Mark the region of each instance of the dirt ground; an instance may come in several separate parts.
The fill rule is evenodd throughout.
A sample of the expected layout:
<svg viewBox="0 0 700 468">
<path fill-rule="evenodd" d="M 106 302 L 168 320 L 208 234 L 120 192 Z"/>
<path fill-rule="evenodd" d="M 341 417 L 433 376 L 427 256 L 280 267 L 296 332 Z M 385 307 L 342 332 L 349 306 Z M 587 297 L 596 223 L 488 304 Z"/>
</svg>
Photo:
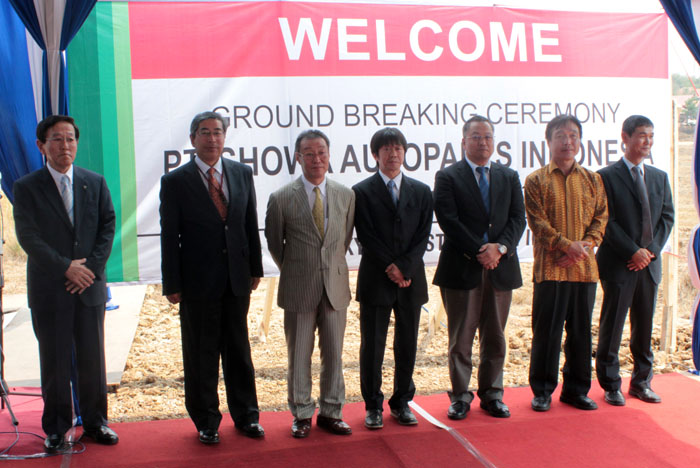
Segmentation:
<svg viewBox="0 0 700 468">
<path fill-rule="evenodd" d="M 121 383 L 109 397 L 110 421 L 131 421 L 185 417 L 182 361 L 178 312 L 162 297 L 160 286 L 151 284 L 147 290 L 138 326 Z M 687 240 L 697 220 L 693 205 L 690 171 L 680 170 L 679 199 L 675 201 L 679 233 L 678 268 L 677 350 L 669 355 L 659 350 L 659 341 L 664 305 L 663 290 L 659 296 L 653 338 L 655 357 L 655 373 L 684 371 L 692 368 L 691 333 L 690 315 L 696 291 L 690 285 L 685 258 Z M 262 411 L 286 411 L 286 377 L 287 361 L 281 308 L 273 307 L 267 336 L 258 334 L 269 280 L 264 280 L 252 297 L 249 315 L 249 327 L 253 360 L 256 370 L 259 404 Z M 432 330 L 429 319 L 440 307 L 439 291 L 431 286 L 430 302 L 426 304 L 421 319 L 419 349 L 414 377 L 418 395 L 445 392 L 450 386 L 446 358 L 447 344 L 446 319 L 442 319 Z M 532 296 L 531 265 L 525 262 L 522 266 L 525 285 L 514 293 L 508 325 L 509 353 L 504 375 L 505 387 L 527 386 L 531 338 L 531 300 Z M 359 305 L 353 301 L 349 307 L 343 356 L 347 402 L 361 401 L 359 378 Z M 5 199 L 2 204 L 5 225 L 5 294 L 25 293 L 24 279 L 26 258 L 14 238 L 10 207 Z M 384 364 L 384 394 L 390 394 L 393 382 L 393 363 L 391 327 Z M 623 375 L 629 375 L 632 365 L 628 347 L 628 324 L 623 339 L 620 357 Z M 690 167 L 692 144 L 681 144 L 679 163 L 680 168 Z M 593 321 L 593 343 L 597 343 L 598 319 L 602 290 L 599 286 Z M 314 396 L 318 396 L 319 355 L 317 349 L 313 358 Z M 219 395 L 224 409 L 226 398 L 221 381 Z M 434 267 L 426 269 L 427 279 L 432 280 Z M 478 346 L 474 349 L 475 369 L 478 362 Z M 354 290 L 355 272 L 351 276 L 351 290 Z M 592 392 L 601 391 L 594 382 Z M 473 374 L 471 384 L 475 386 L 477 377 Z M 508 393 L 506 389 L 505 398 L 507 404 Z"/>
</svg>

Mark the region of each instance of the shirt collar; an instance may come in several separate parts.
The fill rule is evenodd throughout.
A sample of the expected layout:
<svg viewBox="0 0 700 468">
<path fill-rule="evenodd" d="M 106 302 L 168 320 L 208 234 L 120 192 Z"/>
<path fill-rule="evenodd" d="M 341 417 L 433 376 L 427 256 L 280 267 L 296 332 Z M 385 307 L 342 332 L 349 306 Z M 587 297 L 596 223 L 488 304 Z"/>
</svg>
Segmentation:
<svg viewBox="0 0 700 468">
<path fill-rule="evenodd" d="M 489 173 L 490 173 L 491 169 L 491 160 L 489 159 L 485 165 L 481 166 L 478 165 L 465 156 L 465 158 L 464 158 L 467 163 L 471 168 L 474 175 L 478 182 L 479 173 L 477 172 L 477 168 L 479 167 L 483 167 L 487 168 Z"/>
<path fill-rule="evenodd" d="M 555 160 L 551 160 L 549 164 L 545 167 L 547 167 L 547 173 L 551 173 L 556 170 L 559 170 L 559 172 L 562 172 L 560 168 L 558 167 L 554 161 Z M 571 170 L 570 173 L 572 173 L 580 170 L 580 166 L 576 160 L 575 159 Z"/>
<path fill-rule="evenodd" d="M 400 171 L 398 175 L 392 179 L 391 179 L 379 170 L 378 172 L 384 183 L 384 186 L 388 184 L 389 180 L 393 180 L 397 190 L 401 191 L 400 190 L 402 179 L 402 172 Z"/>
<path fill-rule="evenodd" d="M 309 194 L 313 192 L 314 187 L 318 186 L 320 190 L 321 195 L 325 197 L 326 191 L 326 180 L 325 176 L 323 180 L 320 184 L 316 185 L 315 185 L 308 181 L 304 175 L 303 176 L 303 173 L 301 177 L 307 194 Z"/>
<path fill-rule="evenodd" d="M 625 157 L 623 157 L 622 160 L 625 164 L 630 172 L 631 174 L 632 172 L 632 168 L 634 167 L 638 167 L 640 171 L 641 174 L 644 175 L 644 165 L 643 161 L 641 162 L 637 165 L 634 164 Z"/>
<path fill-rule="evenodd" d="M 194 161 L 197 166 L 203 174 L 207 177 L 210 167 L 214 168 L 218 174 L 222 174 L 222 159 L 223 158 L 219 157 L 216 163 L 212 166 L 210 166 L 204 162 L 197 156 L 195 156 Z"/>
<path fill-rule="evenodd" d="M 57 186 L 60 187 L 61 179 L 64 175 L 68 176 L 69 180 L 72 185 L 73 181 L 73 165 L 70 166 L 68 170 L 65 174 L 57 171 L 53 168 L 47 162 L 46 166 L 50 173 Z"/>
</svg>

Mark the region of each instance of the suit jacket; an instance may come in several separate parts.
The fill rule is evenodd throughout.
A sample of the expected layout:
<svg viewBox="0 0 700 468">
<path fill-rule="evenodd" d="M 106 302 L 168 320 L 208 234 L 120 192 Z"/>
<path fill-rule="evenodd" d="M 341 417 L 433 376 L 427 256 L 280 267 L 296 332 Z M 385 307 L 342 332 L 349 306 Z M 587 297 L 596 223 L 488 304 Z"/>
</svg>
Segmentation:
<svg viewBox="0 0 700 468">
<path fill-rule="evenodd" d="M 227 279 L 235 296 L 249 296 L 251 289 L 251 277 L 263 277 L 262 257 L 257 218 L 256 199 L 251 169 L 243 164 L 222 158 L 224 176 L 227 182 L 228 196 L 227 216 L 226 221 L 222 220 L 201 177 L 195 162 L 191 161 L 174 171 L 163 176 L 161 180 L 160 200 L 163 295 L 181 292 L 183 300 L 211 300 L 223 296 Z"/>
<path fill-rule="evenodd" d="M 74 226 L 70 221 L 59 191 L 48 169 L 44 167 L 21 178 L 14 185 L 14 217 L 18 241 L 28 255 L 27 270 L 28 302 L 30 308 L 66 308 L 74 296 L 65 290 L 65 273 L 73 259 L 86 258 L 85 266 L 95 274 L 94 283 L 78 296 L 85 306 L 97 306 L 107 301 L 105 266 L 111 250 L 115 231 L 115 214 L 105 179 L 100 175 L 73 165 Z"/>
<path fill-rule="evenodd" d="M 434 192 L 434 204 L 436 216 L 445 237 L 433 283 L 445 288 L 468 290 L 481 284 L 482 268 L 476 257 L 479 249 L 484 243 L 483 236 L 487 232 L 489 242 L 504 244 L 508 250 L 495 269 L 488 272 L 492 284 L 499 290 L 510 290 L 520 287 L 522 283 L 517 247 L 526 225 L 522 188 L 517 172 L 496 163 L 491 163 L 490 176 L 490 216 L 486 211 L 475 175 L 465 159 L 436 173 Z"/>
<path fill-rule="evenodd" d="M 600 277 L 603 280 L 620 282 L 633 273 L 625 265 L 635 252 L 641 247 L 640 243 L 642 232 L 642 207 L 630 172 L 624 161 L 620 161 L 598 171 L 602 178 L 608 201 L 609 218 L 603 241 L 596 255 Z M 660 283 L 662 272 L 661 250 L 667 241 L 674 222 L 674 211 L 669 181 L 666 173 L 645 163 L 644 168 L 644 177 L 649 199 L 653 236 L 651 244 L 646 248 L 656 256 L 647 267 L 655 283 Z"/>
<path fill-rule="evenodd" d="M 350 300 L 348 270 L 345 254 L 352 238 L 355 206 L 355 197 L 353 191 L 343 185 L 327 179 L 326 194 L 328 221 L 325 235 L 322 240 L 314 222 L 303 182 L 301 177 L 272 193 L 268 201 L 265 230 L 269 250 L 280 271 L 280 282 L 278 292 L 278 304 L 282 309 L 297 310 L 307 310 L 316 308 L 321 300 L 324 289 L 333 308 L 339 310 L 347 307 Z"/>
<path fill-rule="evenodd" d="M 378 172 L 352 187 L 356 197 L 355 227 L 361 248 L 362 255 L 358 275 L 356 300 L 375 306 L 389 306 L 395 303 L 399 294 L 405 295 L 413 304 L 420 306 L 429 300 L 423 260 L 432 224 L 432 197 L 430 188 L 421 182 L 403 175 L 400 189 L 398 206 L 395 206 L 388 189 Z M 386 268 L 393 263 L 398 267 L 406 278 L 413 280 L 408 288 L 399 288 L 397 284 L 390 280 L 385 272 Z"/>
</svg>

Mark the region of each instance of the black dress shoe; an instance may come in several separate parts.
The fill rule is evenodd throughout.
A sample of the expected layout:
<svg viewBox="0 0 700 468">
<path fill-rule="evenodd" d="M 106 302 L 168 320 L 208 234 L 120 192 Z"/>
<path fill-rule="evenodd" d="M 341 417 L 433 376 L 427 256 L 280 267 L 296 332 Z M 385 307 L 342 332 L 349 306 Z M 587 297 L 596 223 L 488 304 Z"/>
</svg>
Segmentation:
<svg viewBox="0 0 700 468">
<path fill-rule="evenodd" d="M 470 405 L 464 401 L 459 400 L 451 403 L 447 413 L 448 418 L 454 420 L 461 420 L 465 418 L 470 409 Z"/>
<path fill-rule="evenodd" d="M 83 432 L 84 435 L 91 438 L 96 442 L 100 444 L 107 445 L 114 445 L 118 443 L 119 439 L 118 435 L 111 429 L 107 425 L 103 425 L 96 428 L 89 429 L 84 427 Z"/>
<path fill-rule="evenodd" d="M 365 423 L 365 427 L 369 429 L 374 430 L 383 428 L 383 419 L 382 410 L 376 409 L 366 411 Z"/>
<path fill-rule="evenodd" d="M 253 438 L 259 438 L 264 436 L 265 434 L 264 430 L 260 424 L 256 422 L 252 422 L 242 426 L 236 426 L 242 433 L 248 437 Z"/>
<path fill-rule="evenodd" d="M 298 438 L 305 438 L 309 435 L 311 428 L 311 418 L 303 419 L 297 419 L 295 418 L 292 425 L 291 430 L 293 437 Z"/>
<path fill-rule="evenodd" d="M 585 410 L 596 410 L 598 407 L 596 403 L 591 399 L 585 395 L 569 395 L 562 393 L 560 396 L 560 402 L 573 406 L 578 409 Z"/>
<path fill-rule="evenodd" d="M 625 406 L 626 401 L 621 391 L 617 390 L 610 391 L 604 391 L 604 400 L 609 404 L 615 406 Z"/>
<path fill-rule="evenodd" d="M 217 430 L 211 429 L 204 429 L 199 431 L 199 441 L 204 444 L 215 444 L 219 443 L 219 435 Z"/>
<path fill-rule="evenodd" d="M 317 425 L 322 428 L 333 434 L 340 435 L 348 435 L 352 434 L 351 427 L 341 419 L 326 417 L 327 416 L 317 415 Z"/>
<path fill-rule="evenodd" d="M 399 424 L 407 426 L 417 425 L 418 421 L 417 419 L 409 407 L 404 407 L 400 409 L 391 409 L 391 416 L 396 419 Z"/>
<path fill-rule="evenodd" d="M 531 404 L 532 410 L 539 412 L 545 412 L 549 410 L 551 406 L 551 396 L 547 395 L 546 396 L 536 396 L 532 399 Z"/>
<path fill-rule="evenodd" d="M 46 452 L 51 453 L 55 453 L 65 448 L 65 440 L 63 435 L 59 434 L 48 434 L 45 440 L 44 444 Z"/>
<path fill-rule="evenodd" d="M 629 392 L 630 395 L 648 403 L 661 403 L 661 398 L 653 391 L 649 388 L 640 389 L 632 387 L 630 387 Z"/>
<path fill-rule="evenodd" d="M 483 409 L 488 412 L 491 416 L 499 418 L 509 418 L 510 414 L 509 409 L 501 400 L 496 399 L 487 402 L 481 401 L 480 406 Z"/>
</svg>

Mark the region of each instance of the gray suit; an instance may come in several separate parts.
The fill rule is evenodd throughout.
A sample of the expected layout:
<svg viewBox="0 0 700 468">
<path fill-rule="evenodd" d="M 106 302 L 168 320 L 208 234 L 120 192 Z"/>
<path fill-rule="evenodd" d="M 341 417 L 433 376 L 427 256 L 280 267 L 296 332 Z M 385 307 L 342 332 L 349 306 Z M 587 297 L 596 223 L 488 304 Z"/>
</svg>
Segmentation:
<svg viewBox="0 0 700 468">
<path fill-rule="evenodd" d="M 326 232 L 323 240 L 315 225 L 301 176 L 272 194 L 269 199 L 265 225 L 265 232 L 270 253 L 280 269 L 280 282 L 278 292 L 278 305 L 285 310 L 285 332 L 288 349 L 288 398 L 291 411 L 296 419 L 307 419 L 313 415 L 315 407 L 311 394 L 311 355 L 313 351 L 315 328 L 319 330 L 319 345 L 321 353 L 320 414 L 332 418 L 341 418 L 344 401 L 344 382 L 342 372 L 342 350 L 347 307 L 351 298 L 345 254 L 352 238 L 355 197 L 351 189 L 326 179 L 327 220 Z"/>
</svg>

